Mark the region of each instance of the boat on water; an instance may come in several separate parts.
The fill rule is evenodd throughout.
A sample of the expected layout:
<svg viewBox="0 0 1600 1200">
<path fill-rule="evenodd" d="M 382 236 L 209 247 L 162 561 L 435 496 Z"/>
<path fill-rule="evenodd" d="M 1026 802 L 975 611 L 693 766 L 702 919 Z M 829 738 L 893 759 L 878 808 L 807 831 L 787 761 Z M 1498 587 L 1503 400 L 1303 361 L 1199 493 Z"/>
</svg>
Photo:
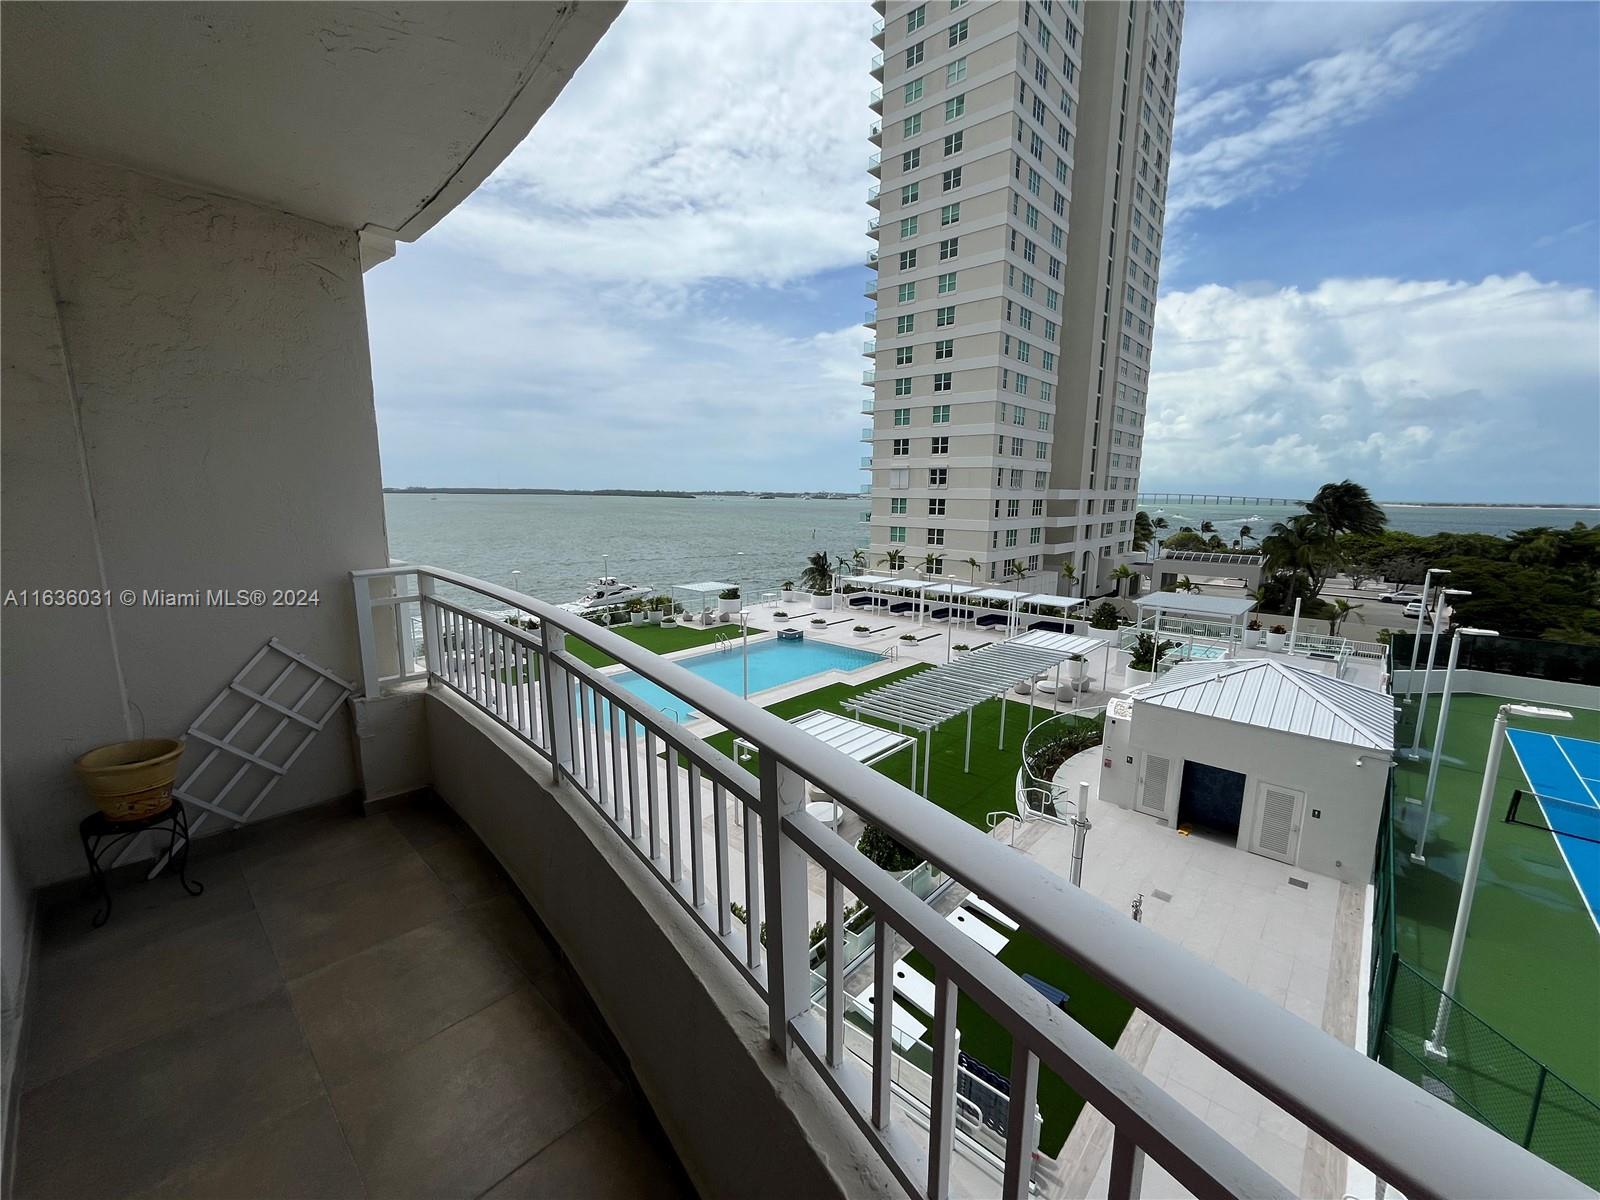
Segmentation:
<svg viewBox="0 0 1600 1200">
<path fill-rule="evenodd" d="M 652 594 L 650 587 L 622 584 L 615 577 L 603 576 L 588 585 L 584 594 L 578 600 L 559 606 L 564 610 L 580 614 L 616 606 L 637 598 L 643 598 Z"/>
</svg>

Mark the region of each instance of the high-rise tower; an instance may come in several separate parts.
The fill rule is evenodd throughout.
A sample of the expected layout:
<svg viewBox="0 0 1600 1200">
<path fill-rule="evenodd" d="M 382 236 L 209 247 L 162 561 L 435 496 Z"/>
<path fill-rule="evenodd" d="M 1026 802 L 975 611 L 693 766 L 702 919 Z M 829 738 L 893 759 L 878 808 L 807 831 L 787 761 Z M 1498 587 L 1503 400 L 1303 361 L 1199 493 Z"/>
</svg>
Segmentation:
<svg viewBox="0 0 1600 1200">
<path fill-rule="evenodd" d="M 936 557 L 935 573 L 1020 586 L 1036 591 L 1109 591 L 1109 571 L 1130 552 L 1142 445 L 1183 5 L 1169 0 L 924 1 L 883 3 L 873 107 L 882 113 L 870 200 L 878 207 L 875 299 L 872 387 L 870 549 L 874 568 L 899 551 L 911 570 Z M 1072 582 L 1056 584 L 1068 563 Z"/>
</svg>

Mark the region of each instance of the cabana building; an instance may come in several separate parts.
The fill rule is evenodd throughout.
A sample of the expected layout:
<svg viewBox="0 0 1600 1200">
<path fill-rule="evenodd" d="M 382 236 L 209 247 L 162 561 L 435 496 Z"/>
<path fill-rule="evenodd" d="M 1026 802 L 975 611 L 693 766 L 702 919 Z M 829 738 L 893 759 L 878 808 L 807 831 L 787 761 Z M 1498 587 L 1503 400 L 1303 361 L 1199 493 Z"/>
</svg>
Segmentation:
<svg viewBox="0 0 1600 1200">
<path fill-rule="evenodd" d="M 1272 658 L 1175 665 L 1164 677 L 1108 704 L 1099 798 L 1194 835 L 1228 838 L 1242 850 L 1357 885 L 1368 880 L 1394 746 L 1394 702 L 1381 692 Z"/>
</svg>

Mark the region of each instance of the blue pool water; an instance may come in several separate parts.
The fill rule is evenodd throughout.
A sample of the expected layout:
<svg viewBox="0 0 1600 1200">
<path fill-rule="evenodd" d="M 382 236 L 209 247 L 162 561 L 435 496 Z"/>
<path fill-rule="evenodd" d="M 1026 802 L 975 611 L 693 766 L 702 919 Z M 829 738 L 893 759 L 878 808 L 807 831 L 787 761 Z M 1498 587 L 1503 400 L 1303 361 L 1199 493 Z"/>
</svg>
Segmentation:
<svg viewBox="0 0 1600 1200">
<path fill-rule="evenodd" d="M 877 653 L 808 639 L 796 641 L 769 640 L 749 645 L 749 694 L 753 694 L 830 670 L 852 671 L 881 660 Z M 678 665 L 738 696 L 743 688 L 743 653 L 736 639 L 731 650 L 704 653 L 673 661 Z M 647 702 L 683 722 L 696 717 L 683 700 L 633 672 L 614 675 L 612 680 Z"/>
</svg>

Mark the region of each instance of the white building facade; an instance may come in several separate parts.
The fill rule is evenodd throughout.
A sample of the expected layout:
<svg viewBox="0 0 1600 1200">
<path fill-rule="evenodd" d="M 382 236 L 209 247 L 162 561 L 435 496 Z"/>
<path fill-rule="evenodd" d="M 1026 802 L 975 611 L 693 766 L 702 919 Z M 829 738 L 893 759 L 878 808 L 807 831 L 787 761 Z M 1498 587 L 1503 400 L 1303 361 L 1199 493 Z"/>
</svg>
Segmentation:
<svg viewBox="0 0 1600 1200">
<path fill-rule="evenodd" d="M 866 289 L 876 302 L 868 386 L 869 554 L 874 565 L 982 580 L 1026 579 L 1029 590 L 1107 591 L 1111 570 L 1130 553 L 1142 447 L 1183 4 L 1051 0 L 1023 4 L 928 0 L 887 4 L 874 74 L 883 80 L 873 160 L 877 280 Z"/>
</svg>

